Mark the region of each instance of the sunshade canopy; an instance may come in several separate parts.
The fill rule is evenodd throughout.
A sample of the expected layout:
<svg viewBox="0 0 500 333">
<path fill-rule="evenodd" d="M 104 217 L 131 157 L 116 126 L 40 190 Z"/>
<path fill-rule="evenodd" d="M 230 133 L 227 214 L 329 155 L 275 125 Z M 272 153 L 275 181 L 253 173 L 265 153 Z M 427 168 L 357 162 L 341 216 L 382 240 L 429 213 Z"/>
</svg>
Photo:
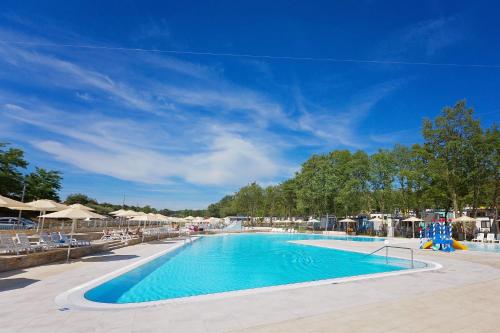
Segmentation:
<svg viewBox="0 0 500 333">
<path fill-rule="evenodd" d="M 415 217 L 411 216 L 413 217 L 408 218 L 403 220 L 403 222 L 422 222 L 423 220 L 419 218 Z"/>
<path fill-rule="evenodd" d="M 87 219 L 85 218 L 94 219 L 101 219 L 106 217 L 90 211 L 77 208 L 68 208 L 63 210 L 48 214 L 47 214 L 41 216 L 47 218 L 52 218 L 56 219 L 60 218 L 75 219 Z"/>
<path fill-rule="evenodd" d="M 25 209 L 27 210 L 31 207 L 26 204 L 19 201 L 8 198 L 0 195 L 0 207 L 3 207 L 18 210 L 23 210 Z M 14 207 L 16 208 L 11 208 Z"/>
<path fill-rule="evenodd" d="M 77 208 L 90 211 L 94 211 L 94 209 L 78 203 L 74 204 L 68 206 L 71 208 Z"/>
<path fill-rule="evenodd" d="M 120 217 L 132 217 L 141 215 L 145 215 L 146 214 L 142 212 L 138 212 L 131 210 L 126 210 L 119 213 L 116 213 L 115 216 Z"/>
<path fill-rule="evenodd" d="M 460 217 L 453 219 L 452 222 L 474 222 L 477 221 L 473 218 L 468 216 L 460 216 Z"/>
<path fill-rule="evenodd" d="M 153 215 L 146 214 L 144 215 L 138 215 L 131 218 L 132 221 L 159 221 L 157 217 Z"/>
<path fill-rule="evenodd" d="M 119 214 L 126 211 L 127 210 L 122 209 L 118 209 L 120 210 L 113 211 L 108 214 L 110 214 L 114 215 Z"/>
<path fill-rule="evenodd" d="M 339 221 L 341 223 L 354 223 L 358 222 L 354 220 L 349 218 L 346 218 Z"/>
<path fill-rule="evenodd" d="M 59 203 L 52 200 L 46 199 L 41 199 L 43 200 L 38 200 L 27 203 L 27 205 L 28 205 L 32 207 L 37 208 L 37 210 L 42 212 L 49 211 L 60 211 L 68 208 L 68 206 Z"/>
</svg>

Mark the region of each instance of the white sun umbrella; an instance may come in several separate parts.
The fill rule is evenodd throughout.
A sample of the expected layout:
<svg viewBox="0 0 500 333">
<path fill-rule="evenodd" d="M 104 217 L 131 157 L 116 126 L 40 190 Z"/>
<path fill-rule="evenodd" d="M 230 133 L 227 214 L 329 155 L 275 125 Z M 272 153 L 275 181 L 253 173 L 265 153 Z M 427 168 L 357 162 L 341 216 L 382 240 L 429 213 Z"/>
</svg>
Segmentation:
<svg viewBox="0 0 500 333">
<path fill-rule="evenodd" d="M 195 219 L 193 216 L 190 216 L 183 218 L 187 221 L 191 221 Z"/>
<path fill-rule="evenodd" d="M 38 200 L 27 203 L 27 205 L 32 206 L 30 207 L 36 208 L 36 210 L 40 212 L 41 215 L 46 214 L 46 212 L 49 212 L 60 211 L 68 208 L 68 206 L 59 203 L 52 200 L 46 199 L 40 199 L 42 200 Z M 43 231 L 45 217 L 41 216 L 42 220 L 41 221 L 41 225 L 40 232 Z M 37 224 L 37 232 L 39 229 L 40 222 L 38 226 Z"/>
<path fill-rule="evenodd" d="M 409 218 L 403 220 L 403 222 L 412 222 L 412 232 L 413 230 L 412 238 L 414 238 L 415 232 L 415 222 L 422 222 L 423 220 L 419 218 L 413 216 Z"/>
<path fill-rule="evenodd" d="M 124 209 L 118 209 L 118 210 L 110 212 L 109 214 L 114 215 L 121 213 L 125 211 Z"/>
<path fill-rule="evenodd" d="M 20 211 L 19 216 L 21 215 L 21 211 L 28 210 L 36 210 L 36 209 L 26 204 L 19 201 L 8 198 L 0 195 L 0 207 L 2 207 Z M 18 223 L 20 222 L 19 220 Z"/>
<path fill-rule="evenodd" d="M 345 224 L 352 223 L 356 223 L 358 222 L 354 220 L 349 218 L 347 218 L 337 221 L 341 223 L 347 223 Z M 346 227 L 346 235 L 347 233 L 347 225 Z"/>
<path fill-rule="evenodd" d="M 144 228 L 143 226 L 144 230 L 146 226 L 146 222 L 151 221 L 157 221 L 157 217 L 152 214 L 153 215 L 143 213 L 135 216 L 130 219 L 133 221 L 135 221 L 144 222 Z M 143 229 L 142 236 L 142 241 L 141 239 L 142 243 L 144 239 L 144 231 Z"/>
<path fill-rule="evenodd" d="M 377 226 L 377 228 L 376 230 L 379 230 L 378 227 L 385 222 L 384 221 L 384 220 L 378 217 L 374 217 L 376 218 L 369 219 L 368 221 L 374 223 L 374 230 L 375 230 L 375 226 Z"/>
<path fill-rule="evenodd" d="M 464 215 L 453 219 L 452 222 L 457 223 L 462 223 L 462 225 L 464 233 L 464 239 L 466 239 L 466 232 L 465 223 L 475 222 L 476 221 L 474 218 Z"/>
<path fill-rule="evenodd" d="M 96 210 L 92 208 L 78 203 L 74 204 L 68 206 L 71 208 L 77 208 L 90 211 L 94 211 Z"/>
<path fill-rule="evenodd" d="M 26 208 L 31 208 L 28 205 L 19 201 L 3 196 L 0 195 L 0 207 L 7 208 L 13 207 Z"/>
<path fill-rule="evenodd" d="M 105 217 L 96 213 L 78 208 L 68 208 L 63 210 L 48 214 L 42 215 L 42 218 L 65 219 L 72 219 L 72 224 L 70 236 L 74 234 L 76 222 L 79 219 L 101 219 Z M 68 246 L 67 257 L 67 263 L 69 260 L 71 248 L 71 241 Z"/>
<path fill-rule="evenodd" d="M 204 219 L 202 217 L 198 216 L 196 217 L 191 221 L 194 223 L 198 224 L 202 223 Z"/>
</svg>

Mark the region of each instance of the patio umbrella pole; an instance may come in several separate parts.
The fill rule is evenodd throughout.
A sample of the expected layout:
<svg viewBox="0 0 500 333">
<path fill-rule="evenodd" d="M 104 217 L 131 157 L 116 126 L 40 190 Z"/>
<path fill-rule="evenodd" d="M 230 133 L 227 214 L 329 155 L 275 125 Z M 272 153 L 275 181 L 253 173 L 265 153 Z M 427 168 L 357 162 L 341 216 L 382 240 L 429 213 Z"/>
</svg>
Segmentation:
<svg viewBox="0 0 500 333">
<path fill-rule="evenodd" d="M 73 236 L 74 232 L 75 225 L 76 221 L 74 218 L 72 221 L 72 226 L 70 236 L 70 241 L 68 247 L 66 263 L 70 263 L 69 262 L 71 247 L 71 240 Z"/>
</svg>

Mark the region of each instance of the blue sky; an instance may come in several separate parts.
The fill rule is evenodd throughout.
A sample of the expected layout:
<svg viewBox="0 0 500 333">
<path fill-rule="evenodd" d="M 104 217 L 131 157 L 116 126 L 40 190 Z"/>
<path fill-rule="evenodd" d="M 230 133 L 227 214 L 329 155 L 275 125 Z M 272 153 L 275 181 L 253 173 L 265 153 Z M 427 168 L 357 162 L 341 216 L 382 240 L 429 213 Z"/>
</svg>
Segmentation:
<svg viewBox="0 0 500 333">
<path fill-rule="evenodd" d="M 277 183 L 293 174 L 310 154 L 342 149 L 373 151 L 399 143 L 408 144 L 421 141 L 420 128 L 423 117 L 433 117 L 445 106 L 465 97 L 487 127 L 500 119 L 500 54 L 498 13 L 500 5 L 492 1 L 310 1 L 253 1 L 247 4 L 237 1 L 136 1 L 1 1 L 0 21 L 0 139 L 23 148 L 32 165 L 61 170 L 64 176 L 62 197 L 75 192 L 83 192 L 99 200 L 120 203 L 147 204 L 160 208 L 202 208 L 254 180 L 266 185 Z M 321 61 L 316 58 L 440 64 L 496 65 L 488 67 L 372 63 L 353 61 Z M 152 49 L 170 51 L 260 55 L 269 57 L 248 57 L 136 51 L 126 49 Z M 86 48 L 61 45 L 99 46 Z"/>
</svg>

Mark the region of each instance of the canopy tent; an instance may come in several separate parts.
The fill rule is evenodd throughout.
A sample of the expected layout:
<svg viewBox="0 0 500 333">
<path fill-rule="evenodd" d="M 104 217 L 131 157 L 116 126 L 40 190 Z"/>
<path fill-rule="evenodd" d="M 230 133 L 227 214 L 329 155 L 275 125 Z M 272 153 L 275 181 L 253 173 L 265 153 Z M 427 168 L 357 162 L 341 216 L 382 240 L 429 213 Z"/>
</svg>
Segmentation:
<svg viewBox="0 0 500 333">
<path fill-rule="evenodd" d="M 95 211 L 95 209 L 86 206 L 78 203 L 74 204 L 68 206 L 71 208 L 77 208 L 90 211 Z"/>
<path fill-rule="evenodd" d="M 72 225 L 71 230 L 70 237 L 74 234 L 76 222 L 79 219 L 101 219 L 105 217 L 96 213 L 86 210 L 78 208 L 68 208 L 63 210 L 54 212 L 55 213 L 46 214 L 42 215 L 43 218 L 64 219 L 72 219 Z M 69 262 L 70 253 L 71 249 L 71 241 L 68 246 L 67 257 L 67 262 Z"/>
<path fill-rule="evenodd" d="M 423 222 L 423 220 L 419 218 L 413 216 L 403 220 L 401 221 L 406 222 L 412 222 L 412 229 L 413 233 L 412 234 L 412 238 L 416 237 L 415 236 L 415 222 Z"/>
</svg>

